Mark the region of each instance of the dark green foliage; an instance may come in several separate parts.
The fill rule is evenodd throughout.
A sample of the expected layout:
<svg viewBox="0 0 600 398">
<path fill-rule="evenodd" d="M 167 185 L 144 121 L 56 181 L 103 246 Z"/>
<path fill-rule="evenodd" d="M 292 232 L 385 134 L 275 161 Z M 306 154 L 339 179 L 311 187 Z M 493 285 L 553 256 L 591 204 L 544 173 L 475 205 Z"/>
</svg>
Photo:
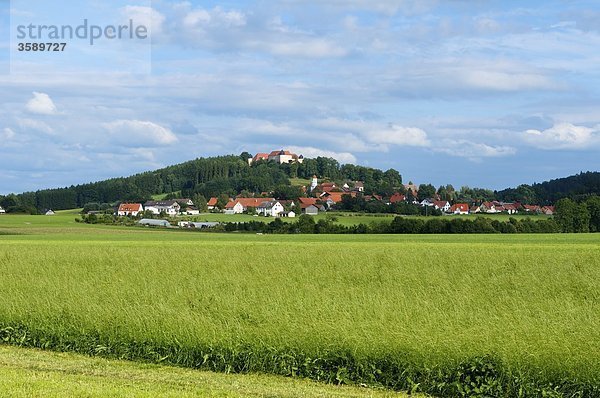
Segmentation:
<svg viewBox="0 0 600 398">
<path fill-rule="evenodd" d="M 555 219 L 560 228 L 561 232 L 568 233 L 582 233 L 589 232 L 590 228 L 590 213 L 586 204 L 578 204 L 567 198 L 565 198 L 558 201 L 555 208 L 556 212 Z"/>
<path fill-rule="evenodd" d="M 522 185 L 515 189 L 511 188 L 497 192 L 497 196 L 499 200 L 512 201 L 512 200 L 519 201 L 523 203 L 529 203 L 552 204 L 563 198 L 569 198 L 575 200 L 580 200 L 592 195 L 600 195 L 600 172 L 586 172 L 572 176 L 552 180 L 538 184 L 528 185 Z"/>
</svg>

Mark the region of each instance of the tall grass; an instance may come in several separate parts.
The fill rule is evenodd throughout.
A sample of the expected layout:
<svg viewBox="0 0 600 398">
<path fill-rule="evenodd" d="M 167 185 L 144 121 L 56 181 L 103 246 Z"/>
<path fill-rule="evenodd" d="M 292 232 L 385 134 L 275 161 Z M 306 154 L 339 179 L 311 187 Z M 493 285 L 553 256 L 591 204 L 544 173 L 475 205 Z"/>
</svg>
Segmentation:
<svg viewBox="0 0 600 398">
<path fill-rule="evenodd" d="M 110 235 L 95 238 L 38 240 L 33 237 L 4 237 L 0 244 L 0 339 L 16 344 L 162 362 L 221 371 L 254 371 L 303 376 L 335 383 L 367 383 L 450 396 L 485 394 L 497 396 L 600 396 L 600 254 L 599 238 L 592 236 L 454 237 L 270 237 L 139 233 L 124 238 Z"/>
</svg>

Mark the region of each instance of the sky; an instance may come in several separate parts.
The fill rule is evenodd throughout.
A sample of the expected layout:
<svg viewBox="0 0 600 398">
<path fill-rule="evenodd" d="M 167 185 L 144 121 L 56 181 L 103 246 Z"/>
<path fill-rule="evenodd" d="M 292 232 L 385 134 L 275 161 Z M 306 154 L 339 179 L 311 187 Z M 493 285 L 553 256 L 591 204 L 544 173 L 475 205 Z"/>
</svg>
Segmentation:
<svg viewBox="0 0 600 398">
<path fill-rule="evenodd" d="M 147 171 L 201 157 L 289 149 L 307 157 L 330 156 L 344 162 L 400 171 L 405 181 L 501 189 L 600 169 L 600 4 L 596 1 L 379 0 L 182 1 L 146 0 L 63 1 L 60 8 L 40 0 L 0 0 L 0 194 L 66 186 Z M 17 25 L 81 24 L 84 19 L 103 27 L 131 20 L 150 29 L 147 39 L 99 40 L 91 47 L 86 40 L 68 39 L 63 53 L 18 53 Z"/>
</svg>

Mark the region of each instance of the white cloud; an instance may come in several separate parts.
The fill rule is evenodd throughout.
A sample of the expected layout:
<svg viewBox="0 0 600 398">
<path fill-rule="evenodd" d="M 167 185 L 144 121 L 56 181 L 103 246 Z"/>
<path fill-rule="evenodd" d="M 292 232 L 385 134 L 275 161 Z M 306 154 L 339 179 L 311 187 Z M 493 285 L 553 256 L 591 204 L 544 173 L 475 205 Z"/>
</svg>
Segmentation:
<svg viewBox="0 0 600 398">
<path fill-rule="evenodd" d="M 349 163 L 353 164 L 357 164 L 357 159 L 352 153 L 346 152 L 337 152 L 310 147 L 290 146 L 289 150 L 300 155 L 301 154 L 308 158 L 324 157 L 328 157 L 333 158 L 339 161 L 340 163 L 345 164 Z"/>
<path fill-rule="evenodd" d="M 46 115 L 53 115 L 57 113 L 57 109 L 53 101 L 48 94 L 39 92 L 33 92 L 33 98 L 28 101 L 26 108 L 29 112 L 37 114 Z"/>
<path fill-rule="evenodd" d="M 139 6 L 127 6 L 121 9 L 123 15 L 127 21 L 131 19 L 135 24 L 145 26 L 152 37 L 156 37 L 163 33 L 164 30 L 165 16 L 158 11 L 151 7 Z"/>
<path fill-rule="evenodd" d="M 247 22 L 245 13 L 235 10 L 226 11 L 217 6 L 211 10 L 203 9 L 196 9 L 192 10 L 184 17 L 183 22 L 186 27 L 191 28 L 201 28 L 209 26 L 230 27 L 240 27 L 246 25 Z"/>
<path fill-rule="evenodd" d="M 554 149 L 587 149 L 595 145 L 600 143 L 600 125 L 594 128 L 590 128 L 583 126 L 578 126 L 568 123 L 559 123 L 548 129 L 542 131 L 538 130 L 527 130 L 524 134 L 524 139 L 531 145 L 543 149 L 551 150 Z"/>
<path fill-rule="evenodd" d="M 294 39 L 290 40 L 263 44 L 271 54 L 282 56 L 295 56 L 311 58 L 341 57 L 347 55 L 347 51 L 343 48 L 325 39 L 314 38 Z"/>
<path fill-rule="evenodd" d="M 16 133 L 10 128 L 4 128 L 2 132 L 1 134 L 0 132 L 0 138 L 4 140 L 9 140 L 13 139 L 16 135 Z"/>
<path fill-rule="evenodd" d="M 411 127 L 405 127 L 391 124 L 386 127 L 387 128 L 370 130 L 365 133 L 367 141 L 376 144 L 389 144 L 401 146 L 416 146 L 425 147 L 430 145 L 430 142 L 425 131 L 419 128 Z"/>
<path fill-rule="evenodd" d="M 114 141 L 129 147 L 144 147 L 156 145 L 167 145 L 172 144 L 178 141 L 177 136 L 169 129 L 149 121 L 131 120 L 117 120 L 103 125 L 109 132 Z"/>
<path fill-rule="evenodd" d="M 466 140 L 457 140 L 445 139 L 440 142 L 438 146 L 432 148 L 434 152 L 444 153 L 453 156 L 467 158 L 471 160 L 478 160 L 482 158 L 505 157 L 515 155 L 517 151 L 516 148 L 509 146 L 494 146 L 483 143 L 478 143 Z"/>
<path fill-rule="evenodd" d="M 313 125 L 329 130 L 335 133 L 344 132 L 353 133 L 363 141 L 365 149 L 370 147 L 372 150 L 387 151 L 389 145 L 426 147 L 431 144 L 425 131 L 419 128 L 401 126 L 391 123 L 387 125 L 383 125 L 375 122 L 368 122 L 360 120 L 347 120 L 335 118 L 327 118 L 313 121 Z"/>
<path fill-rule="evenodd" d="M 51 135 L 54 134 L 54 130 L 50 126 L 45 123 L 41 121 L 25 118 L 27 119 L 17 119 L 17 123 L 22 131 L 28 134 L 29 130 L 34 130 L 40 132 Z"/>
</svg>

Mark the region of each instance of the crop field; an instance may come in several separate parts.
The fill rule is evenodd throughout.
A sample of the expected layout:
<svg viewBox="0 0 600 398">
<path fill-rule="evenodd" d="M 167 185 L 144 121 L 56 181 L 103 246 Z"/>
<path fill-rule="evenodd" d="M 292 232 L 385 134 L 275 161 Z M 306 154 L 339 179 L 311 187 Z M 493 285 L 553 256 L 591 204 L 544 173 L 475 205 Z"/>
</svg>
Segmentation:
<svg viewBox="0 0 600 398">
<path fill-rule="evenodd" d="M 356 398 L 362 397 L 385 398 L 403 398 L 407 396 L 388 391 L 351 387 L 329 386 L 305 380 L 285 378 L 260 374 L 254 375 L 229 375 L 150 364 L 105 359 L 65 353 L 58 353 L 4 346 L 0 346 L 0 395 L 4 398 L 25 398 L 38 397 L 43 398 L 84 397 L 128 397 L 145 398 L 168 397 L 174 398 L 209 397 L 228 397 L 232 398 L 259 397 L 323 397 Z"/>
<path fill-rule="evenodd" d="M 365 384 L 397 390 L 423 392 L 437 396 L 600 396 L 600 235 L 363 235 L 359 236 L 202 234 L 94 226 L 70 223 L 71 216 L 48 221 L 42 216 L 28 220 L 3 216 L 0 222 L 0 340 L 10 344 L 235 373 L 256 372 L 309 378 L 335 384 Z"/>
</svg>

